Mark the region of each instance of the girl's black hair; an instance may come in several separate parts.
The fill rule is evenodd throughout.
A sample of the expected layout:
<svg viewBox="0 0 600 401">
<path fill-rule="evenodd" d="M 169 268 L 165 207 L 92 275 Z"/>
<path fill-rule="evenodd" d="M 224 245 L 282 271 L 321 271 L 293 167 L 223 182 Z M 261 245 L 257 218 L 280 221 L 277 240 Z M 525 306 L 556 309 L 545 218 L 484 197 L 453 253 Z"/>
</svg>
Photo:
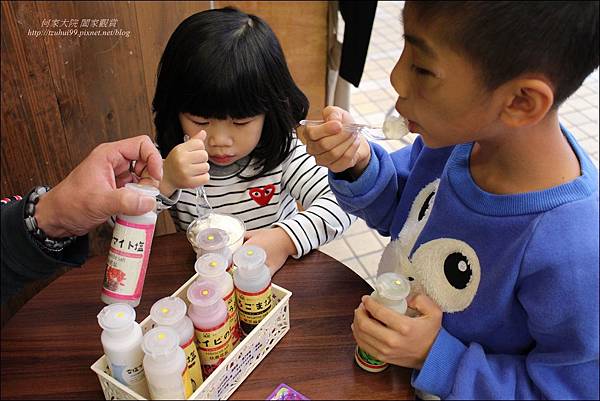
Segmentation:
<svg viewBox="0 0 600 401">
<path fill-rule="evenodd" d="M 282 49 L 274 33 L 261 18 L 230 8 L 225 8 L 199 12 L 185 19 L 176 29 L 168 41 L 158 66 L 156 90 L 153 101 L 154 122 L 157 130 L 157 143 L 164 159 L 176 145 L 183 142 L 183 132 L 179 119 L 179 113 L 187 113 L 207 118 L 224 119 L 228 117 L 238 119 L 265 114 L 264 125 L 259 143 L 250 156 L 257 161 L 258 173 L 253 177 L 242 177 L 251 179 L 271 170 L 284 161 L 291 151 L 292 131 L 300 120 L 305 118 L 309 105 L 308 100 L 294 82 L 288 69 Z"/>
</svg>

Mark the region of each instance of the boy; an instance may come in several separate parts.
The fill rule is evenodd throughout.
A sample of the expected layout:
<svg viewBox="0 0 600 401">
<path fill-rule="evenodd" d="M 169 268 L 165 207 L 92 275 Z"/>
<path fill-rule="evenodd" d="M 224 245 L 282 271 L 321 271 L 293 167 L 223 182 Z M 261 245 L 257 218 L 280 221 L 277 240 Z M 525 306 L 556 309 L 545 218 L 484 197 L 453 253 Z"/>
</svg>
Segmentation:
<svg viewBox="0 0 600 401">
<path fill-rule="evenodd" d="M 409 304 L 419 317 L 401 316 L 365 296 L 356 311 L 352 328 L 358 346 L 381 361 L 415 369 L 411 380 L 418 396 L 465 399 L 598 398 L 598 179 L 596 168 L 569 132 L 558 123 L 557 107 L 580 86 L 582 82 L 598 65 L 598 2 L 407 2 L 403 13 L 405 47 L 390 79 L 399 96 L 395 109 L 408 119 L 410 131 L 421 134 L 412 145 L 390 155 L 377 145 L 342 130 L 341 124 L 352 120 L 347 112 L 334 107 L 324 109 L 325 124 L 299 132 L 317 163 L 330 168 L 330 185 L 342 207 L 392 239 L 381 258 L 380 271 L 399 271 L 413 284 Z"/>
</svg>

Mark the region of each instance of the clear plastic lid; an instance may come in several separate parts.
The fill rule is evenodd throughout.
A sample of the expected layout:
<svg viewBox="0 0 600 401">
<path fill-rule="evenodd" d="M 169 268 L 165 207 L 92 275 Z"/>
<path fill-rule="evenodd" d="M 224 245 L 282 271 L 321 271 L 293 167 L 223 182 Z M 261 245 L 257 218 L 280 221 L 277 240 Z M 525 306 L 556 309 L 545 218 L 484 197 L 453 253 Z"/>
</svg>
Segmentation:
<svg viewBox="0 0 600 401">
<path fill-rule="evenodd" d="M 264 265 L 266 260 L 266 255 L 265 251 L 261 248 L 257 246 L 251 245 L 244 245 L 236 251 L 233 257 L 234 263 L 239 269 L 240 272 L 243 271 L 248 274 L 252 274 L 259 271 Z"/>
<path fill-rule="evenodd" d="M 227 247 L 230 239 L 228 234 L 224 230 L 217 228 L 207 228 L 200 231 L 196 239 L 196 242 L 199 248 L 200 248 L 205 252 L 218 252 Z"/>
<path fill-rule="evenodd" d="M 142 347 L 144 353 L 154 358 L 171 355 L 179 346 L 179 336 L 173 328 L 164 326 L 157 326 L 146 333 L 143 338 Z"/>
<path fill-rule="evenodd" d="M 375 287 L 379 296 L 392 300 L 401 300 L 406 298 L 410 291 L 410 285 L 407 279 L 403 275 L 396 273 L 390 272 L 388 273 L 384 273 L 377 277 Z"/>
<path fill-rule="evenodd" d="M 105 330 L 114 331 L 122 330 L 130 326 L 135 321 L 136 315 L 135 309 L 131 305 L 123 303 L 114 303 L 104 307 L 97 316 L 100 327 Z"/>
<path fill-rule="evenodd" d="M 197 273 L 201 276 L 206 277 L 220 277 L 224 272 L 225 274 L 228 266 L 228 262 L 225 257 L 219 254 L 211 253 L 206 253 L 197 259 L 195 265 L 195 269 Z"/>
<path fill-rule="evenodd" d="M 188 299 L 190 303 L 196 306 L 203 307 L 210 307 L 219 302 L 221 298 L 217 288 L 216 284 L 206 280 L 197 280 L 188 288 L 187 293 Z"/>
<path fill-rule="evenodd" d="M 164 326 L 171 326 L 175 324 L 185 317 L 187 310 L 187 306 L 183 300 L 178 297 L 170 296 L 161 299 L 154 303 L 150 311 L 151 318 L 159 325 Z"/>
<path fill-rule="evenodd" d="M 145 195 L 155 197 L 159 195 L 159 189 L 153 186 L 147 185 L 143 185 L 135 183 L 127 183 L 126 185 L 125 183 L 125 188 L 141 193 Z"/>
</svg>

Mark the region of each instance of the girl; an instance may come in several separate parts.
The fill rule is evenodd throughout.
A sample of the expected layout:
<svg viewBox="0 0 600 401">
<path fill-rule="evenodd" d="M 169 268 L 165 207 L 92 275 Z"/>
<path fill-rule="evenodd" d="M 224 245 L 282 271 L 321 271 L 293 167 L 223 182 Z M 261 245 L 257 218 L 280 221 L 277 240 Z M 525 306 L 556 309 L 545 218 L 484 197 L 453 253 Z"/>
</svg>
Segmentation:
<svg viewBox="0 0 600 401">
<path fill-rule="evenodd" d="M 209 200 L 215 212 L 235 215 L 244 222 L 248 231 L 247 242 L 264 248 L 268 256 L 267 263 L 273 275 L 291 255 L 297 258 L 341 235 L 355 219 L 340 208 L 328 186 L 327 169 L 316 166 L 314 160 L 295 136 L 294 128 L 299 120 L 305 118 L 308 108 L 308 100 L 295 84 L 288 70 L 281 47 L 273 32 L 261 18 L 229 8 L 200 12 L 189 17 L 179 25 L 169 40 L 159 64 L 156 91 L 153 102 L 158 145 L 165 161 L 163 179 L 160 184 L 161 195 L 170 199 L 171 214 L 178 228 L 184 230 L 196 218 L 195 195 L 193 188 L 204 185 Z M 304 211 L 299 212 L 295 201 L 301 202 Z M 192 138 L 184 143 L 184 135 Z"/>
</svg>

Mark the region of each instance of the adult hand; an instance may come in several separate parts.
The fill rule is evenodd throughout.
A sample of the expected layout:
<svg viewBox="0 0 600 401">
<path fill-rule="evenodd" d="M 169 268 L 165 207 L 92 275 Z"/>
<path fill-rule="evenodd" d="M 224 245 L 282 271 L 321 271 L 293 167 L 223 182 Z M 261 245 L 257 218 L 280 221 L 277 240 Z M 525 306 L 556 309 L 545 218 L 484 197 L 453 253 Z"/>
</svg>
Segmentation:
<svg viewBox="0 0 600 401">
<path fill-rule="evenodd" d="M 421 369 L 434 342 L 440 330 L 443 313 L 437 304 L 425 294 L 419 294 L 407 300 L 409 307 L 418 311 L 421 315 L 417 317 L 409 317 L 398 313 L 378 303 L 368 296 L 362 296 L 362 302 L 355 311 L 353 324 L 351 326 L 353 333 L 359 347 L 374 357 L 384 362 L 414 369 Z"/>
<path fill-rule="evenodd" d="M 285 231 L 280 227 L 252 230 L 245 233 L 245 245 L 253 245 L 258 246 L 265 250 L 267 257 L 266 264 L 269 269 L 272 277 L 282 266 L 290 255 L 296 254 L 296 248 L 293 242 Z"/>
<path fill-rule="evenodd" d="M 144 135 L 99 145 L 62 181 L 41 198 L 36 206 L 35 216 L 39 227 L 50 237 L 59 238 L 75 235 L 83 235 L 104 222 L 111 216 L 117 214 L 140 215 L 153 209 L 156 204 L 156 199 L 121 187 L 130 182 L 139 182 L 139 177 L 146 172 L 151 178 L 142 183 L 150 183 L 156 185 L 162 178 L 162 158 L 150 138 Z M 132 161 L 136 161 L 134 169 L 130 171 Z"/>
<path fill-rule="evenodd" d="M 316 164 L 326 167 L 336 173 L 351 169 L 351 173 L 355 176 L 359 176 L 369 163 L 370 157 L 370 147 L 366 139 L 360 135 L 342 129 L 343 124 L 354 123 L 351 115 L 346 111 L 338 107 L 328 106 L 323 111 L 323 118 L 325 123 L 317 126 L 303 127 L 298 127 L 297 131 L 299 139 L 306 145 L 307 152 L 315 157 Z"/>
</svg>

